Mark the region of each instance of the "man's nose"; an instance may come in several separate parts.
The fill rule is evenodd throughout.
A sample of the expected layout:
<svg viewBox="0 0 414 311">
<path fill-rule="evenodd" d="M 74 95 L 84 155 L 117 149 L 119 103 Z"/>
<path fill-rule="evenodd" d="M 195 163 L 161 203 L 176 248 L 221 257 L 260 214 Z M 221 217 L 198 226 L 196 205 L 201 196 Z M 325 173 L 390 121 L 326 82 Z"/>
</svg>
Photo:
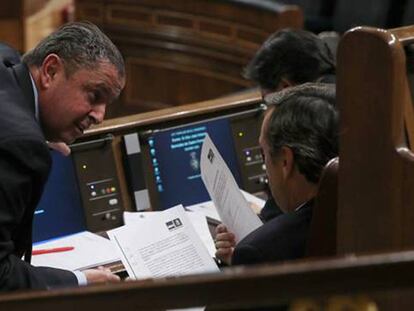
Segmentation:
<svg viewBox="0 0 414 311">
<path fill-rule="evenodd" d="M 94 124 L 98 124 L 102 122 L 104 118 L 106 109 L 106 105 L 104 104 L 98 104 L 100 105 L 95 105 L 89 115 L 93 120 Z"/>
</svg>

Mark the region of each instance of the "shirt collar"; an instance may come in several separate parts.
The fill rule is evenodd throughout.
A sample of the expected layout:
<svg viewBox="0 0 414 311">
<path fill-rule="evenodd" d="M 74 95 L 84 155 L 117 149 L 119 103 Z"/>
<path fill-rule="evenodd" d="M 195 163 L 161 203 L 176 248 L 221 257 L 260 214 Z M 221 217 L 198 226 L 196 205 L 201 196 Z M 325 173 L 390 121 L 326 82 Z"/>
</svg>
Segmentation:
<svg viewBox="0 0 414 311">
<path fill-rule="evenodd" d="M 307 201 L 301 204 L 296 208 L 295 207 L 295 211 L 298 211 L 308 203 L 310 201 Z"/>
</svg>

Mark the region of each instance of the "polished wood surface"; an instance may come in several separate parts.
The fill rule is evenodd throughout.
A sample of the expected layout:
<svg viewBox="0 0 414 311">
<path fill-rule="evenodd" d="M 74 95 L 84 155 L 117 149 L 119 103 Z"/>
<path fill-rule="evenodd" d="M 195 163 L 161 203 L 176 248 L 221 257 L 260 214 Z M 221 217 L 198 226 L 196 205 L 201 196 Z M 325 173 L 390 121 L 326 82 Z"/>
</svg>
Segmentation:
<svg viewBox="0 0 414 311">
<path fill-rule="evenodd" d="M 140 127 L 151 124 L 156 123 L 178 120 L 184 118 L 200 116 L 207 113 L 217 112 L 218 113 L 224 113 L 226 110 L 235 109 L 256 104 L 262 101 L 261 95 L 258 89 L 251 89 L 240 93 L 219 98 L 180 106 L 168 108 L 142 113 L 134 114 L 129 116 L 105 120 L 99 125 L 93 127 L 85 132 L 85 137 L 110 132 L 123 132 L 135 127 Z"/>
<path fill-rule="evenodd" d="M 404 45 L 413 42 L 414 26 L 389 31 L 373 28 L 359 27 L 346 33 L 339 45 L 337 87 L 338 104 L 340 109 L 341 121 L 339 185 L 338 228 L 338 253 L 360 253 L 409 249 L 414 248 L 414 233 L 412 226 L 414 219 L 414 191 L 414 156 L 408 147 L 405 132 L 404 112 L 408 99 L 406 64 Z"/>
<path fill-rule="evenodd" d="M 295 298 L 306 297 L 317 297 L 342 294 L 370 294 L 377 291 L 414 288 L 414 251 L 400 253 L 384 254 L 357 257 L 351 256 L 335 259 L 262 266 L 233 268 L 217 274 L 127 282 L 119 284 L 60 290 L 17 293 L 0 295 L 0 309 L 9 311 L 30 309 L 31 311 L 80 310 L 120 311 L 125 310 L 160 310 L 168 308 L 179 308 L 204 305 L 221 309 L 254 306 L 268 304 L 285 303 Z"/>
<path fill-rule="evenodd" d="M 216 98 L 251 86 L 250 82 L 241 77 L 242 70 L 267 36 L 277 30 L 286 27 L 301 28 L 303 24 L 302 13 L 298 7 L 275 4 L 270 8 L 261 6 L 259 1 L 251 1 L 251 5 L 246 5 L 249 1 L 198 0 L 194 1 L 180 0 L 171 1 L 163 0 L 77 0 L 75 3 L 77 20 L 89 20 L 98 24 L 120 49 L 125 58 L 127 74 L 127 83 L 118 105 L 108 106 L 107 117 L 111 118 Z"/>
<path fill-rule="evenodd" d="M 337 252 L 337 218 L 338 196 L 338 180 L 339 158 L 335 158 L 328 162 L 323 171 L 319 184 L 318 191 L 312 213 L 312 217 L 307 248 L 307 257 L 316 257 L 335 256 Z"/>
<path fill-rule="evenodd" d="M 0 40 L 12 46 L 19 51 L 23 51 L 23 21 L 21 17 L 23 14 L 23 1 L 0 1 Z"/>
</svg>

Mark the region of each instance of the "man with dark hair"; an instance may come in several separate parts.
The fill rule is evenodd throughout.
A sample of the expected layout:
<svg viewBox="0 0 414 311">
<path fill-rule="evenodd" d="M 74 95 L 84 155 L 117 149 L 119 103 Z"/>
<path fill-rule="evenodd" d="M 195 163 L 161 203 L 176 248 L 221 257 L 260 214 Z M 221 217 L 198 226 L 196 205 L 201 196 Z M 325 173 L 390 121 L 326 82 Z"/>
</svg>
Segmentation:
<svg viewBox="0 0 414 311">
<path fill-rule="evenodd" d="M 259 142 L 263 152 L 272 196 L 283 213 L 267 222 L 247 236 L 235 246 L 234 235 L 220 224 L 216 238 L 217 257 L 230 264 L 252 264 L 279 261 L 300 258 L 305 255 L 306 244 L 312 212 L 313 200 L 317 192 L 319 179 L 323 168 L 330 159 L 338 156 L 338 114 L 335 108 L 335 92 L 333 86 L 310 83 L 287 89 L 267 96 L 265 100 L 269 105 L 263 121 Z"/>
<path fill-rule="evenodd" d="M 32 242 L 32 225 L 34 210 L 40 198 L 50 170 L 51 160 L 47 141 L 64 146 L 82 135 L 84 130 L 103 121 L 106 105 L 117 97 L 125 84 L 125 72 L 123 59 L 119 51 L 107 37 L 95 26 L 89 23 L 71 23 L 64 26 L 43 40 L 20 60 L 16 52 L 6 45 L 0 45 L 0 214 L 0 290 L 12 290 L 28 288 L 41 289 L 65 286 L 72 286 L 90 283 L 119 281 L 119 278 L 105 269 L 93 269 L 82 272 L 73 272 L 43 267 L 34 267 L 30 265 Z"/>
<path fill-rule="evenodd" d="M 285 88 L 309 82 L 335 83 L 335 61 L 330 49 L 322 39 L 310 32 L 303 30 L 287 29 L 283 29 L 269 36 L 246 67 L 244 71 L 245 78 L 249 79 L 256 83 L 259 87 L 263 96 L 267 94 L 281 90 Z M 263 221 L 267 221 L 281 214 L 281 212 L 271 196 L 259 214 Z"/>
<path fill-rule="evenodd" d="M 248 79 L 253 81 L 259 85 L 263 94 L 278 91 L 286 87 L 311 82 L 333 83 L 335 78 L 335 61 L 330 49 L 324 41 L 312 33 L 304 30 L 284 29 L 273 34 L 265 41 L 245 69 L 244 76 Z"/>
</svg>

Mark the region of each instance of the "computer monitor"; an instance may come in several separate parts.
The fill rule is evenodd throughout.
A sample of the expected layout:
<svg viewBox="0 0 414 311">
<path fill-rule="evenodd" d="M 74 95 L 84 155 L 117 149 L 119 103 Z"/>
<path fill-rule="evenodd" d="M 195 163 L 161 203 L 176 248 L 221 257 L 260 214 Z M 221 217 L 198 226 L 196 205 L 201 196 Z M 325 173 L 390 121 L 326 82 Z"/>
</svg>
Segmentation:
<svg viewBox="0 0 414 311">
<path fill-rule="evenodd" d="M 35 211 L 33 227 L 33 242 L 38 242 L 72 234 L 86 230 L 85 221 L 78 184 L 76 177 L 74 165 L 71 157 L 66 157 L 55 151 L 51 151 L 52 157 L 52 168 L 41 199 Z"/>
<path fill-rule="evenodd" d="M 134 175 L 143 173 L 152 209 L 161 210 L 180 204 L 187 206 L 211 200 L 200 176 L 200 159 L 201 145 L 207 132 L 227 164 L 240 188 L 244 189 L 250 192 L 257 192 L 265 189 L 266 174 L 258 142 L 262 114 L 256 110 L 226 115 L 218 117 L 205 117 L 191 122 L 184 120 L 178 125 L 163 127 L 155 124 L 151 129 L 138 133 L 141 150 L 140 156 L 143 168 L 140 172 L 136 169 L 128 174 Z M 138 205 L 142 197 L 135 200 Z"/>
<path fill-rule="evenodd" d="M 147 139 L 151 161 L 151 167 L 158 194 L 161 210 L 178 204 L 189 205 L 205 201 L 210 200 L 200 175 L 200 157 L 201 147 L 206 133 L 208 133 L 220 152 L 240 186 L 240 181 L 239 170 L 237 166 L 237 161 L 233 145 L 231 130 L 227 119 L 219 119 L 211 121 L 182 126 L 174 128 L 162 130 L 152 134 Z"/>
</svg>

